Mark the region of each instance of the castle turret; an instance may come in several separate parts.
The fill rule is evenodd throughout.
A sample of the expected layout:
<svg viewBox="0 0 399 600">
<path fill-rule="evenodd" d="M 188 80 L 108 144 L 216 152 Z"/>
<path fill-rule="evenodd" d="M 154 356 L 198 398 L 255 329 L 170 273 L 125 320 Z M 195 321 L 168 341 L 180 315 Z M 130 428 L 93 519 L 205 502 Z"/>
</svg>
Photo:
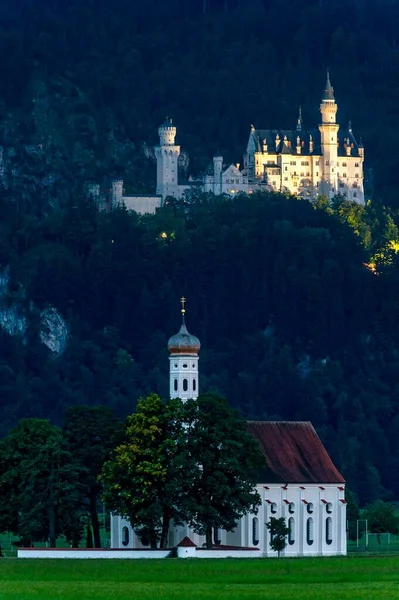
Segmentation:
<svg viewBox="0 0 399 600">
<path fill-rule="evenodd" d="M 338 108 L 335 100 L 333 88 L 330 81 L 329 73 L 327 71 L 327 79 L 325 88 L 322 97 L 322 101 L 320 106 L 320 110 L 322 118 L 322 122 L 319 126 L 319 130 L 321 134 L 321 146 L 323 171 L 322 176 L 322 183 L 325 190 L 320 190 L 327 192 L 330 197 L 334 195 L 337 191 L 337 180 L 336 169 L 338 146 L 337 134 L 340 126 L 336 123 L 336 116 Z"/>
<path fill-rule="evenodd" d="M 222 179 L 223 161 L 223 157 L 217 153 L 213 158 L 213 191 L 216 196 L 222 194 Z"/>
<path fill-rule="evenodd" d="M 123 204 L 123 180 L 117 179 L 119 180 L 113 180 L 111 186 L 111 208 L 114 208 L 118 206 L 122 206 Z"/>
<path fill-rule="evenodd" d="M 185 401 L 188 399 L 197 399 L 199 390 L 198 379 L 198 367 L 200 344 L 199 339 L 188 332 L 185 322 L 185 308 L 186 300 L 183 296 L 181 300 L 182 307 L 181 311 L 182 315 L 182 324 L 178 333 L 170 338 L 168 344 L 170 367 L 170 398 L 179 398 Z"/>
<path fill-rule="evenodd" d="M 157 161 L 157 186 L 156 193 L 161 195 L 163 200 L 168 196 L 173 196 L 178 197 L 178 158 L 180 154 L 180 146 L 175 145 L 176 128 L 172 123 L 172 119 L 168 119 L 158 128 L 159 140 L 159 146 L 155 147 L 155 154 Z"/>
</svg>

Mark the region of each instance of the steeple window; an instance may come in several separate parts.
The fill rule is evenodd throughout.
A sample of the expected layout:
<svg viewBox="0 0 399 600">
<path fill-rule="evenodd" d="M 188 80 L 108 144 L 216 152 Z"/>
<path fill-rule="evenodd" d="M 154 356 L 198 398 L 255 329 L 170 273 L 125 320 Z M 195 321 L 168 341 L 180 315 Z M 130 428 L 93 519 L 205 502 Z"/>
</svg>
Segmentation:
<svg viewBox="0 0 399 600">
<path fill-rule="evenodd" d="M 176 379 L 174 379 L 174 391 L 177 392 L 178 390 L 178 380 Z"/>
<path fill-rule="evenodd" d="M 193 379 L 193 390 L 195 393 L 196 389 L 196 379 Z"/>
<path fill-rule="evenodd" d="M 186 391 L 184 392 L 188 391 L 188 381 L 187 379 L 183 379 L 183 391 Z"/>
</svg>

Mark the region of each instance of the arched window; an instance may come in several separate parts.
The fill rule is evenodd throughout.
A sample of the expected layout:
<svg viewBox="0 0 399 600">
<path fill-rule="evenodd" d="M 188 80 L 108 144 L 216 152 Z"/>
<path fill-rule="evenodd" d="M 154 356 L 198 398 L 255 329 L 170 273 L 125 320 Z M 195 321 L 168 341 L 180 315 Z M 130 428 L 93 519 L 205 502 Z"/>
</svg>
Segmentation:
<svg viewBox="0 0 399 600">
<path fill-rule="evenodd" d="M 290 502 L 288 506 L 288 509 L 289 513 L 293 514 L 295 511 L 295 504 L 292 502 Z"/>
<path fill-rule="evenodd" d="M 176 379 L 174 379 L 174 391 L 177 391 L 178 389 L 178 380 Z"/>
<path fill-rule="evenodd" d="M 309 517 L 307 520 L 306 527 L 306 537 L 307 543 L 308 545 L 312 545 L 314 540 L 314 525 L 313 518 Z"/>
<path fill-rule="evenodd" d="M 327 517 L 326 519 L 325 526 L 325 535 L 326 543 L 329 545 L 331 545 L 333 540 L 332 537 L 332 519 L 331 517 Z"/>
<path fill-rule="evenodd" d="M 326 512 L 329 514 L 331 514 L 333 510 L 333 507 L 331 502 L 328 502 L 326 505 Z"/>
<path fill-rule="evenodd" d="M 295 522 L 293 517 L 290 517 L 288 521 L 288 526 L 289 530 L 288 537 L 288 542 L 291 546 L 292 545 L 295 543 Z"/>
<path fill-rule="evenodd" d="M 214 544 L 216 545 L 220 545 L 221 543 L 221 529 L 219 528 L 214 528 Z"/>
<path fill-rule="evenodd" d="M 124 546 L 128 546 L 129 542 L 130 535 L 129 534 L 129 530 L 127 526 L 124 526 L 122 529 L 122 545 Z"/>
<path fill-rule="evenodd" d="M 307 504 L 307 511 L 310 515 L 311 514 L 314 512 L 314 507 L 313 502 L 312 504 L 311 502 Z"/>
<path fill-rule="evenodd" d="M 277 512 L 277 504 L 273 502 L 270 506 L 270 509 L 272 514 L 276 514 Z"/>
<path fill-rule="evenodd" d="M 185 379 L 183 381 L 183 391 L 187 391 L 188 389 L 188 381 L 189 380 Z"/>
<path fill-rule="evenodd" d="M 259 519 L 255 516 L 252 520 L 252 542 L 254 546 L 258 545 L 259 543 Z"/>
<path fill-rule="evenodd" d="M 193 391 L 196 391 L 196 379 L 193 379 Z"/>
</svg>

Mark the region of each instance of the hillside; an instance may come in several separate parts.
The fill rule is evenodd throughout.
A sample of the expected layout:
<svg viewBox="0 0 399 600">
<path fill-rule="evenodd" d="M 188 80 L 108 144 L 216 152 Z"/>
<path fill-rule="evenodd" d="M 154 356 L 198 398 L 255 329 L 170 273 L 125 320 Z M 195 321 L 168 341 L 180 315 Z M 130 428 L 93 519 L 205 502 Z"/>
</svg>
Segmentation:
<svg viewBox="0 0 399 600">
<path fill-rule="evenodd" d="M 58 424 L 70 404 L 107 404 L 122 417 L 133 410 L 138 397 L 151 391 L 168 394 L 167 338 L 179 328 L 178 297 L 188 297 L 188 328 L 201 338 L 201 389 L 221 392 L 250 419 L 311 419 L 352 488 L 363 503 L 378 497 L 399 498 L 398 464 L 399 404 L 397 377 L 399 366 L 398 158 L 399 94 L 397 37 L 399 9 L 394 0 L 288 0 L 282 12 L 279 0 L 132 1 L 77 0 L 5 2 L 0 9 L 0 48 L 6 59 L 0 65 L 0 144 L 2 148 L 0 176 L 0 432 L 4 436 L 20 417 L 47 417 Z M 306 123 L 318 124 L 318 102 L 329 64 L 339 108 L 339 123 L 352 119 L 354 131 L 364 139 L 368 190 L 374 201 L 363 209 L 338 200 L 332 208 L 274 195 L 240 197 L 228 202 L 203 196 L 184 208 L 178 203 L 146 218 L 120 210 L 100 214 L 83 193 L 83 183 L 92 178 L 106 188 L 111 177 L 123 175 L 128 189 L 138 192 L 155 188 L 155 166 L 146 150 L 156 141 L 156 128 L 168 113 L 178 125 L 179 143 L 190 152 L 192 173 L 204 167 L 217 147 L 230 159 L 240 160 L 250 125 L 294 127 L 299 103 Z"/>
</svg>

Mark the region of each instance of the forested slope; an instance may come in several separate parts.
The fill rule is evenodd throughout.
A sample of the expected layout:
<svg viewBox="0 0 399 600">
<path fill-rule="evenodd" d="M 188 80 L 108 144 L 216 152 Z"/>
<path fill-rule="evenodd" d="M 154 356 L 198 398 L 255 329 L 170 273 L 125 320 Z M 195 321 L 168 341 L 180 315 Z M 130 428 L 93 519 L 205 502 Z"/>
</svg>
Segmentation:
<svg viewBox="0 0 399 600">
<path fill-rule="evenodd" d="M 138 397 L 151 391 L 168 394 L 167 338 L 179 327 L 178 300 L 183 293 L 188 299 L 188 328 L 201 338 L 201 389 L 220 391 L 249 418 L 311 419 L 361 502 L 399 495 L 398 463 L 399 403 L 397 380 L 399 365 L 397 230 L 399 199 L 398 190 L 399 70 L 397 44 L 399 8 L 394 0 L 287 0 L 282 11 L 280 0 L 167 1 L 90 0 L 5 2 L 0 7 L 0 143 L 2 150 L 0 177 L 0 323 L 0 430 L 5 435 L 20 417 L 39 416 L 59 422 L 67 405 L 106 403 L 122 417 L 133 410 Z M 170 206 L 155 216 L 142 218 L 120 210 L 100 215 L 83 193 L 83 183 L 92 178 L 106 188 L 111 177 L 123 176 L 128 191 L 153 191 L 156 169 L 148 149 L 156 140 L 156 128 L 168 113 L 178 125 L 179 142 L 191 155 L 190 171 L 201 170 L 218 147 L 228 159 L 240 160 L 251 123 L 265 127 L 294 127 L 300 103 L 306 125 L 319 122 L 318 105 L 328 65 L 335 89 L 341 124 L 352 118 L 355 134 L 364 138 L 368 190 L 374 201 L 364 209 L 339 201 L 331 208 L 276 196 L 241 197 L 229 202 L 202 197 L 189 207 Z M 43 344 L 43 316 L 54 310 L 60 325 L 47 321 L 56 351 Z"/>
</svg>

